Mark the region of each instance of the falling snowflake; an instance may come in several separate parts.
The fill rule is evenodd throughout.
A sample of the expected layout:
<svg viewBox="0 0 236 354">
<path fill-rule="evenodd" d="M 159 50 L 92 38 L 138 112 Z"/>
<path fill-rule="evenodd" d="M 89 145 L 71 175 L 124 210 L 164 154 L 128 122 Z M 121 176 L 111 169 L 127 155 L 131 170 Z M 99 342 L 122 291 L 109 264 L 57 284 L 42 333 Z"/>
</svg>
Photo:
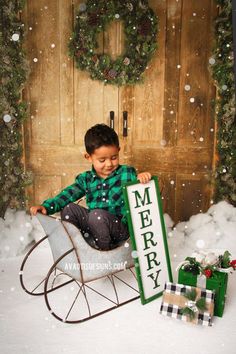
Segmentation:
<svg viewBox="0 0 236 354">
<path fill-rule="evenodd" d="M 185 91 L 190 91 L 191 87 L 190 85 L 185 85 L 185 88 L 184 86 Z"/>
<path fill-rule="evenodd" d="M 214 58 L 210 58 L 209 60 L 209 64 L 212 65 L 216 64 L 214 63 L 216 62 Z"/>
<path fill-rule="evenodd" d="M 34 62 L 38 62 L 38 58 L 35 57 L 33 60 Z"/>
<path fill-rule="evenodd" d="M 198 248 L 204 248 L 205 244 L 204 240 L 200 239 L 201 240 L 197 240 L 196 245 Z"/>
<path fill-rule="evenodd" d="M 16 33 L 12 35 L 12 40 L 14 41 L 18 41 L 20 37 L 18 33 Z"/>
<path fill-rule="evenodd" d="M 3 119 L 5 123 L 9 123 L 11 120 L 12 119 L 10 115 L 9 114 L 5 114 L 3 117 Z"/>
<path fill-rule="evenodd" d="M 135 250 L 131 252 L 132 259 L 133 258 L 138 258 L 138 251 Z"/>
<path fill-rule="evenodd" d="M 83 12 L 84 11 L 85 11 L 87 7 L 85 3 L 81 3 L 79 6 L 79 11 Z"/>
<path fill-rule="evenodd" d="M 193 97 L 191 97 L 190 100 L 191 103 L 194 103 L 195 102 L 195 98 Z"/>
<path fill-rule="evenodd" d="M 167 144 L 166 140 L 162 139 L 160 142 L 160 144 L 161 146 L 165 146 Z"/>
</svg>

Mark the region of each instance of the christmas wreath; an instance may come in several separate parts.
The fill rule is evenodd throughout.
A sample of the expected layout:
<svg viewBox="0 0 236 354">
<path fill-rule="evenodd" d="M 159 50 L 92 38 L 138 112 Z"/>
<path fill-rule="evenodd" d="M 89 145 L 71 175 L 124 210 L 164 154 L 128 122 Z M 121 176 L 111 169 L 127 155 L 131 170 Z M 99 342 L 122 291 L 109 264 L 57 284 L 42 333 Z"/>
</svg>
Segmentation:
<svg viewBox="0 0 236 354">
<path fill-rule="evenodd" d="M 147 67 L 147 65 L 157 47 L 156 37 L 157 33 L 157 18 L 153 11 L 148 5 L 148 1 L 144 0 L 129 0 L 127 3 L 122 0 L 89 0 L 85 3 L 81 3 L 76 17 L 75 29 L 69 43 L 69 50 L 70 56 L 74 58 L 77 66 L 80 70 L 87 70 L 90 74 L 90 78 L 102 81 L 106 84 L 124 85 L 125 84 L 134 84 L 142 80 L 142 75 Z M 107 54 L 102 54 L 97 52 L 98 48 L 97 37 L 100 32 L 104 31 L 111 22 L 119 20 L 124 22 L 125 44 L 125 49 L 123 54 L 119 56 L 114 60 Z"/>
</svg>

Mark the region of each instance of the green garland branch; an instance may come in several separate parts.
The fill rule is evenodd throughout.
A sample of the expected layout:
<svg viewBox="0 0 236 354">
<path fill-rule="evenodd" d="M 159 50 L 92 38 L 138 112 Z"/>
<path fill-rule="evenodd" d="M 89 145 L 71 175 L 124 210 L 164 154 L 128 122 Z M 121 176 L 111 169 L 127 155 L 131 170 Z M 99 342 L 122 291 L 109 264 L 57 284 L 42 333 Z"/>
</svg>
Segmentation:
<svg viewBox="0 0 236 354">
<path fill-rule="evenodd" d="M 23 208 L 25 205 L 25 187 L 29 182 L 29 176 L 24 172 L 24 168 L 21 161 L 22 157 L 22 124 L 26 116 L 26 104 L 21 101 L 21 91 L 27 75 L 27 65 L 22 46 L 24 25 L 19 19 L 19 12 L 23 9 L 24 1 L 0 0 L 0 151 L 1 149 L 0 158 L 0 216 L 3 217 L 8 206 L 12 206 L 18 208 Z"/>
<path fill-rule="evenodd" d="M 233 52 L 233 39 L 232 16 L 232 0 L 216 0 L 219 10 L 219 14 L 216 19 L 216 43 L 213 58 L 209 59 L 211 60 L 213 77 L 217 87 L 217 94 L 218 98 L 216 102 L 217 130 L 217 139 L 218 161 L 216 168 L 215 177 L 216 182 L 215 191 L 215 202 L 225 199 L 233 205 L 236 206 L 236 130 L 235 107 L 234 77 L 233 68 L 234 59 Z"/>
<path fill-rule="evenodd" d="M 97 1 L 89 0 L 85 3 L 81 3 L 76 18 L 75 30 L 69 43 L 69 50 L 70 56 L 74 58 L 77 66 L 81 70 L 85 70 L 89 72 L 91 78 L 95 80 L 100 80 L 106 84 L 121 85 L 134 84 L 142 81 L 144 73 L 150 60 L 157 48 L 157 18 L 153 11 L 148 5 L 148 0 L 128 0 L 128 3 L 121 0 L 101 0 Z M 113 21 L 119 21 L 120 19 L 124 23 L 125 42 L 125 48 L 124 53 L 113 60 L 109 55 L 98 53 L 98 44 L 97 42 L 98 34 L 106 30 L 109 24 Z"/>
</svg>

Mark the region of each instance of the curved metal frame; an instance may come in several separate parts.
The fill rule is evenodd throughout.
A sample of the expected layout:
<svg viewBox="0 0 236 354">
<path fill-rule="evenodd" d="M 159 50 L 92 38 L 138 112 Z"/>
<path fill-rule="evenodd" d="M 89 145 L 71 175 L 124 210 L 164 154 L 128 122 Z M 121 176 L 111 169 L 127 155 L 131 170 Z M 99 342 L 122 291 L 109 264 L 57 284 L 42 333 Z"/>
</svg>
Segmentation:
<svg viewBox="0 0 236 354">
<path fill-rule="evenodd" d="M 49 301 L 48 294 L 56 288 L 48 289 L 48 283 L 51 275 L 57 268 L 58 263 L 65 257 L 72 252 L 75 251 L 75 248 L 72 248 L 59 257 L 57 261 L 50 268 L 45 280 L 44 287 L 44 296 L 47 308 L 51 314 L 58 320 L 65 323 L 74 324 L 86 321 L 93 318 L 126 304 L 139 298 L 140 294 L 130 299 L 120 303 L 119 301 L 118 294 L 113 277 L 119 280 L 133 290 L 139 294 L 139 291 L 132 287 L 128 283 L 121 279 L 116 275 L 111 274 L 111 275 L 106 277 L 110 280 L 113 287 L 116 298 L 116 302 L 96 290 L 91 286 L 84 282 L 80 283 L 69 275 L 63 272 L 60 274 L 65 274 L 72 279 L 62 285 L 62 286 L 70 282 L 74 282 L 78 285 L 79 289 L 65 317 L 63 318 L 58 315 L 53 311 Z M 86 294 L 86 288 L 94 292 L 109 301 L 112 305 L 112 306 L 102 311 L 96 312 L 98 313 L 91 314 L 91 310 Z M 82 292 L 84 297 L 87 304 L 88 312 L 88 316 L 78 320 L 68 320 L 68 318 L 78 297 L 81 293 Z M 129 269 L 133 276 L 134 274 L 131 269 Z"/>
<path fill-rule="evenodd" d="M 48 235 L 47 235 L 39 240 L 28 252 L 22 262 L 19 274 L 20 276 L 20 281 L 21 285 L 25 292 L 31 295 L 35 296 L 44 295 L 46 305 L 51 314 L 58 320 L 67 323 L 73 324 L 83 322 L 98 316 L 102 314 L 117 308 L 130 302 L 140 298 L 139 291 L 118 276 L 119 271 L 106 276 L 109 280 L 114 290 L 116 301 L 113 300 L 99 292 L 91 286 L 92 280 L 88 286 L 88 283 L 84 282 L 82 270 L 80 266 L 81 282 L 72 277 L 68 274 L 59 270 L 57 266 L 60 261 L 69 254 L 74 251 L 79 265 L 80 261 L 77 251 L 75 247 L 71 248 L 57 259 L 50 268 L 45 278 L 32 290 L 27 289 L 25 284 L 23 275 L 25 265 L 29 257 L 38 245 L 48 239 Z M 49 302 L 48 294 L 72 282 L 74 282 L 78 285 L 79 289 L 64 319 L 57 315 L 52 309 Z M 92 314 L 86 292 L 86 288 L 94 292 L 107 300 L 111 305 L 104 310 L 96 313 Z M 76 301 L 81 293 L 82 293 L 85 299 L 87 305 L 88 311 L 88 316 L 78 320 L 67 320 L 70 314 Z M 116 279 L 121 282 L 139 294 L 125 301 L 121 302 L 119 300 L 118 293 L 115 282 L 115 278 Z M 54 287 L 54 285 L 56 278 L 64 274 L 70 278 L 70 280 L 63 283 Z M 44 291 L 42 291 L 37 293 L 33 292 L 44 282 Z M 53 272 L 55 272 L 54 278 L 50 287 L 49 286 L 49 280 Z M 73 246 L 73 242 L 67 230 L 64 225 L 63 225 L 66 232 Z M 137 279 L 134 273 L 130 267 L 129 270 L 132 274 L 137 281 Z M 57 274 L 56 273 L 58 269 L 61 273 Z"/>
<path fill-rule="evenodd" d="M 20 280 L 21 285 L 24 291 L 29 294 L 33 296 L 39 296 L 44 295 L 44 291 L 36 293 L 34 292 L 41 284 L 45 282 L 46 278 L 46 277 L 37 285 L 35 286 L 33 290 L 30 291 L 26 286 L 23 278 L 24 272 L 24 268 L 27 261 L 30 255 L 39 245 L 40 244 L 47 239 L 48 239 L 48 235 L 47 235 L 41 239 L 33 245 L 33 246 L 28 252 L 24 258 L 20 268 L 19 274 Z M 47 291 L 50 292 L 51 292 L 73 281 L 74 280 L 70 280 L 70 281 L 64 283 L 52 288 Z"/>
</svg>

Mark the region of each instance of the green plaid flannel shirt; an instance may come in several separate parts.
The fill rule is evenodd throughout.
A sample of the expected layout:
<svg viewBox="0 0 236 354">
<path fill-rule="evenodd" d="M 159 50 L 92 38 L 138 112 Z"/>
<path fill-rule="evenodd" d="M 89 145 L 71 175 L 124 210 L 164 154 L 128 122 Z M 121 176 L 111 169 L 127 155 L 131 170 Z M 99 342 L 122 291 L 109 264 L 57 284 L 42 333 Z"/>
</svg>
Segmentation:
<svg viewBox="0 0 236 354">
<path fill-rule="evenodd" d="M 126 223 L 124 199 L 122 189 L 122 184 L 128 182 L 135 181 L 137 177 L 136 170 L 132 167 L 124 165 L 119 165 L 116 170 L 111 173 L 108 177 L 104 179 L 98 176 L 93 166 L 91 171 L 87 171 L 77 176 L 74 183 L 63 190 L 53 198 L 45 200 L 42 205 L 46 208 L 48 215 L 61 211 L 68 203 L 76 201 L 86 195 L 86 204 L 90 211 L 97 208 L 106 210 L 115 215 L 122 218 L 122 222 Z"/>
</svg>

